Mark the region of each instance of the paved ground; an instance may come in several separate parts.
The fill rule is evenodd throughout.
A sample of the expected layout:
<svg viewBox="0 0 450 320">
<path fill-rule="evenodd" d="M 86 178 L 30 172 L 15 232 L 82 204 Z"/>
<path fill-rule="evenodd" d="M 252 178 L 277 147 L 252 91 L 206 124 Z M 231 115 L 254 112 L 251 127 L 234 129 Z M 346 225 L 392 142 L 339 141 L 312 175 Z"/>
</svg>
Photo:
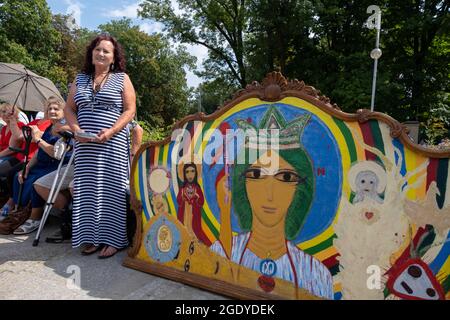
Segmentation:
<svg viewBox="0 0 450 320">
<path fill-rule="evenodd" d="M 95 254 L 91 256 L 83 256 L 79 253 L 79 249 L 72 249 L 70 243 L 60 244 L 49 244 L 45 242 L 45 237 L 53 233 L 57 228 L 57 221 L 56 217 L 50 217 L 38 247 L 33 247 L 32 243 L 36 233 L 25 236 L 8 236 L 0 235 L 0 299 L 127 299 L 145 300 L 150 299 L 184 299 L 189 300 L 220 299 L 226 299 L 215 294 L 131 269 L 121 266 L 123 259 L 126 255 L 125 251 L 120 252 L 110 259 L 100 260 Z M 72 279 L 79 275 L 79 287 L 74 286 Z"/>
</svg>

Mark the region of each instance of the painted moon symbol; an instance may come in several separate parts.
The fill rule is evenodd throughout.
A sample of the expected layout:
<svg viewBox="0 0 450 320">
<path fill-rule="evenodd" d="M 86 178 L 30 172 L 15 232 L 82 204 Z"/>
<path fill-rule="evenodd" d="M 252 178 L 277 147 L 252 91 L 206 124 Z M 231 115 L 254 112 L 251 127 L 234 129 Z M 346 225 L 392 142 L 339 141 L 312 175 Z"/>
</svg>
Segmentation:
<svg viewBox="0 0 450 320">
<path fill-rule="evenodd" d="M 150 173 L 148 177 L 148 183 L 149 187 L 154 193 L 161 194 L 165 193 L 169 187 L 170 183 L 170 179 L 167 171 L 162 168 L 154 168 Z"/>
</svg>

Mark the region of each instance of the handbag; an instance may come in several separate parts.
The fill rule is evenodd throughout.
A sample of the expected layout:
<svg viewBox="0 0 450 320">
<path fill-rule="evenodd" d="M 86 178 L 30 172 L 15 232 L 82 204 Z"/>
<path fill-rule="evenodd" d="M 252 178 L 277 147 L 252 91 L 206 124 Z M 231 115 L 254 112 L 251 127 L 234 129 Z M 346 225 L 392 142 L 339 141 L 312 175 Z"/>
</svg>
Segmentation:
<svg viewBox="0 0 450 320">
<path fill-rule="evenodd" d="M 4 235 L 8 235 L 13 233 L 13 231 L 23 224 L 31 215 L 31 205 L 22 208 L 16 211 L 10 212 L 10 213 L 4 220 L 0 222 L 0 234 Z"/>
</svg>

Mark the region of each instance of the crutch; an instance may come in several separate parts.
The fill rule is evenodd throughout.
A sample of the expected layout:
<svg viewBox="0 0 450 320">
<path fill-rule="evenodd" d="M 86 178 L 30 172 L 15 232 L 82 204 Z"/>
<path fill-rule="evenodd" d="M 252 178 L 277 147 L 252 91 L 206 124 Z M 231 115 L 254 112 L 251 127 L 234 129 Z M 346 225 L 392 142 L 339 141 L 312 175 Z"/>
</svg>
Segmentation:
<svg viewBox="0 0 450 320">
<path fill-rule="evenodd" d="M 24 165 L 22 171 L 22 176 L 24 177 L 26 172 L 26 168 L 29 161 L 29 151 L 32 138 L 31 132 L 31 128 L 28 126 L 23 126 L 22 129 L 23 134 L 25 141 L 25 145 L 24 149 L 20 149 L 16 148 L 10 146 L 9 149 L 16 152 L 24 154 L 25 158 L 24 159 Z M 21 203 L 23 190 L 23 184 L 20 184 L 19 188 L 18 201 L 16 205 L 16 210 L 20 208 L 21 207 Z"/>
<path fill-rule="evenodd" d="M 45 205 L 43 216 L 40 223 L 38 231 L 34 240 L 32 244 L 34 247 L 38 245 L 40 237 L 40 235 L 55 201 L 59 191 L 70 167 L 73 161 L 75 153 L 72 147 L 72 153 L 62 177 L 57 187 L 56 186 L 66 154 L 71 146 L 69 146 L 70 140 L 74 137 L 73 133 L 68 131 L 58 133 L 65 139 L 65 146 L 63 154 L 62 152 L 61 160 L 58 166 L 54 180 L 51 188 L 49 194 L 47 201 Z"/>
</svg>

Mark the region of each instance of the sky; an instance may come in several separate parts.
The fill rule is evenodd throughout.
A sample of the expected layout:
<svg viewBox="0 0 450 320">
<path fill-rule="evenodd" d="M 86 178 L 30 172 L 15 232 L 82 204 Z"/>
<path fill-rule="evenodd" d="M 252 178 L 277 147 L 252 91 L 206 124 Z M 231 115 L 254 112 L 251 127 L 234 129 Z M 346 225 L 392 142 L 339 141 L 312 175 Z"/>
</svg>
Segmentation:
<svg viewBox="0 0 450 320">
<path fill-rule="evenodd" d="M 138 0 L 46 0 L 53 14 L 72 14 L 77 24 L 82 27 L 94 30 L 100 25 L 108 22 L 112 20 L 117 20 L 126 17 L 132 19 L 133 23 L 139 26 L 141 30 L 149 34 L 162 31 L 162 25 L 154 21 L 137 17 L 137 11 L 140 1 Z M 186 45 L 191 55 L 197 56 L 197 66 L 200 70 L 202 62 L 207 56 L 207 49 L 202 46 L 197 46 Z M 197 87 L 202 80 L 187 69 L 187 82 L 188 86 Z"/>
</svg>

